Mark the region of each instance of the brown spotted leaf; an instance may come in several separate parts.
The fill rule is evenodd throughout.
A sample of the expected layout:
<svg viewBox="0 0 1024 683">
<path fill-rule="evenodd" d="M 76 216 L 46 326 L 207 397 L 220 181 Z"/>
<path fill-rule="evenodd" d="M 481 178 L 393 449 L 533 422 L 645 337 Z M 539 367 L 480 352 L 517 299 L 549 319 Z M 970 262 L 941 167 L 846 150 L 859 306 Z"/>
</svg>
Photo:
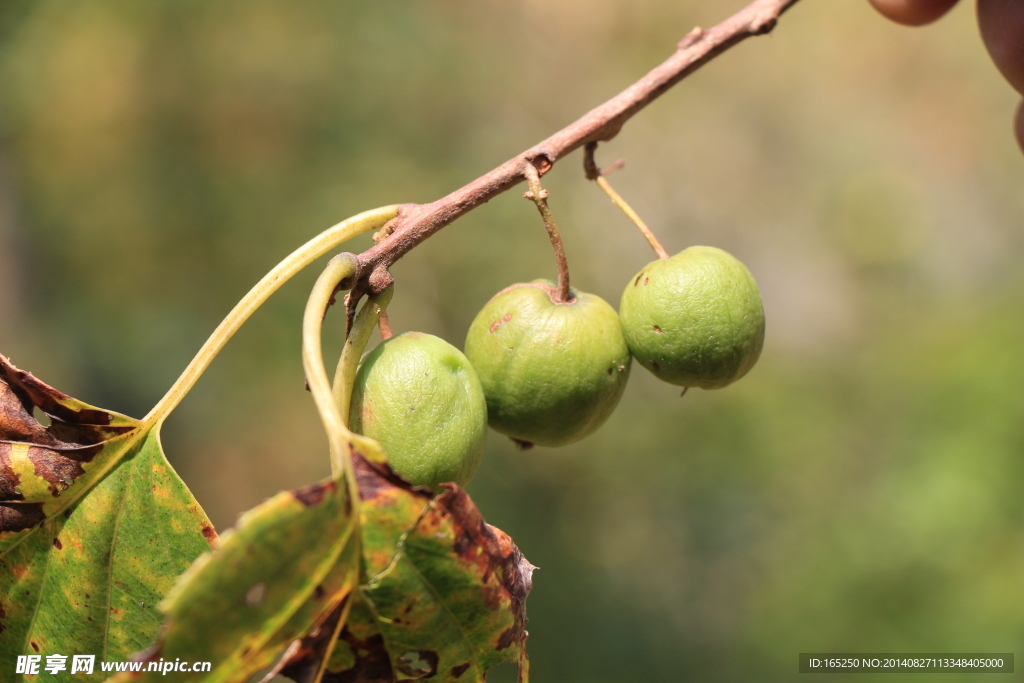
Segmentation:
<svg viewBox="0 0 1024 683">
<path fill-rule="evenodd" d="M 468 683 L 484 681 L 487 669 L 508 661 L 521 663 L 521 677 L 525 681 L 525 600 L 530 589 L 533 569 L 506 534 L 486 523 L 468 495 L 454 484 L 435 497 L 423 489 L 411 487 L 383 464 L 359 459 L 357 465 L 362 505 L 362 582 L 322 680 L 337 683 L 385 683 L 420 680 Z M 313 681 L 328 641 L 321 634 L 306 638 L 289 659 L 283 673 L 301 683 Z"/>
<path fill-rule="evenodd" d="M 217 538 L 212 525 L 162 453 L 157 421 L 142 422 L 78 402 L 15 367 L 0 354 L 0 660 L 5 668 L 3 681 L 23 679 L 8 666 L 22 654 L 96 654 L 98 659 L 125 659 L 151 642 L 161 623 L 155 605 L 171 589 L 177 576 Z M 97 671 L 92 680 L 104 677 Z M 36 415 L 45 415 L 45 425 Z"/>
<path fill-rule="evenodd" d="M 122 675 L 117 681 L 166 681 L 159 662 L 189 661 L 211 662 L 210 672 L 174 672 L 175 681 L 242 682 L 277 659 L 289 644 L 322 627 L 336 609 L 346 606 L 358 579 L 358 542 L 353 507 L 343 478 L 338 477 L 296 490 L 282 492 L 244 514 L 235 528 L 224 533 L 217 548 L 200 557 L 183 576 L 160 608 L 166 615 L 165 629 L 154 647 L 142 659 L 146 672 Z"/>
</svg>

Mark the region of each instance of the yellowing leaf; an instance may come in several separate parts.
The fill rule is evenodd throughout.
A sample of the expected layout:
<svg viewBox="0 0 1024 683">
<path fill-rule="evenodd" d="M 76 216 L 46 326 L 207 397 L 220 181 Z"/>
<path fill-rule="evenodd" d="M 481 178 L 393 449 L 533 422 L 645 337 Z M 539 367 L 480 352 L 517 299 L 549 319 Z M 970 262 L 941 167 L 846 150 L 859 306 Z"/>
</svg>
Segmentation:
<svg viewBox="0 0 1024 683">
<path fill-rule="evenodd" d="M 183 570 L 217 538 L 212 525 L 162 453 L 157 426 L 80 403 L 16 368 L 0 354 L 0 661 L 11 667 L 4 680 L 21 680 L 12 670 L 17 654 L 96 654 L 98 659 L 123 659 L 152 642 L 162 618 L 155 608 Z M 43 425 L 33 414 L 38 410 L 47 416 L 51 424 Z"/>
<path fill-rule="evenodd" d="M 150 662 L 182 660 L 212 662 L 211 672 L 175 673 L 175 681 L 242 682 L 277 658 L 288 644 L 320 626 L 350 596 L 358 577 L 358 547 L 352 506 L 343 478 L 337 477 L 298 490 L 282 492 L 242 516 L 237 527 L 225 533 L 218 548 L 199 558 L 180 580 L 161 608 L 167 615 L 167 626 L 160 640 L 144 660 L 147 669 Z M 159 667 L 152 672 L 124 676 L 121 680 L 164 681 Z"/>
</svg>

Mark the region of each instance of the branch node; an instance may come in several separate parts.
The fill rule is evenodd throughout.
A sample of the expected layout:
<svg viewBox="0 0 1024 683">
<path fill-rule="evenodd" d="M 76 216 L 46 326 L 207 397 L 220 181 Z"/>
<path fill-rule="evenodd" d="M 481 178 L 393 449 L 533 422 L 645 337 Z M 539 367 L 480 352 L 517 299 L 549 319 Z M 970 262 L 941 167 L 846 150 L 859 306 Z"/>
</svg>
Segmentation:
<svg viewBox="0 0 1024 683">
<path fill-rule="evenodd" d="M 685 49 L 700 41 L 706 34 L 705 30 L 698 26 L 691 30 L 677 45 L 678 49 Z"/>
<path fill-rule="evenodd" d="M 602 175 L 595 162 L 594 155 L 598 145 L 598 142 L 588 142 L 585 146 L 583 163 L 585 176 L 588 180 L 594 181 Z"/>
<path fill-rule="evenodd" d="M 378 295 L 394 283 L 394 279 L 389 270 L 385 267 L 378 266 L 371 273 L 368 279 L 368 293 L 374 295 Z"/>
<path fill-rule="evenodd" d="M 553 167 L 554 163 L 548 153 L 544 152 L 540 152 L 527 158 L 527 163 L 533 166 L 540 176 L 544 175 Z"/>
<path fill-rule="evenodd" d="M 757 17 L 750 23 L 750 30 L 753 35 L 763 35 L 771 32 L 777 24 L 777 16 L 771 13 L 766 13 Z"/>
<path fill-rule="evenodd" d="M 388 222 L 372 235 L 372 239 L 375 245 L 376 244 L 385 239 L 394 233 L 396 225 L 399 219 L 397 217 Z"/>
<path fill-rule="evenodd" d="M 605 176 L 618 170 L 625 166 L 625 160 L 620 158 L 603 170 L 600 170 L 595 163 L 594 154 L 598 145 L 598 142 L 590 142 L 585 147 L 584 159 L 583 162 L 585 175 L 588 180 L 596 181 L 600 177 Z"/>
</svg>

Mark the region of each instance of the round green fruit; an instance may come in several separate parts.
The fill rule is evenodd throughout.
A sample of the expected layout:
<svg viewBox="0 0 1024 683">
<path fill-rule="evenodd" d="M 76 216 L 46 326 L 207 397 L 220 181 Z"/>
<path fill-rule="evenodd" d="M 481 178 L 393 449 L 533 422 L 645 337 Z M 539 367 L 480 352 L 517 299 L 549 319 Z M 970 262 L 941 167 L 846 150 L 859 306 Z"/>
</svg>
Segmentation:
<svg viewBox="0 0 1024 683">
<path fill-rule="evenodd" d="M 483 391 L 474 369 L 462 352 L 438 337 L 416 332 L 408 332 L 384 341 L 363 359 L 355 377 L 349 419 L 350 429 L 381 442 L 393 468 L 412 483 L 436 489 L 442 482 L 455 482 L 464 488 L 474 476 L 483 454 L 486 436 L 487 416 Z"/>
<path fill-rule="evenodd" d="M 715 247 L 693 246 L 670 258 L 650 262 L 627 284 L 620 303 L 620 315 L 626 341 L 634 357 L 661 380 L 684 387 L 696 386 L 707 389 L 723 387 L 745 375 L 755 364 L 762 350 L 765 330 L 765 316 L 758 288 L 748 269 L 732 255 Z"/>
<path fill-rule="evenodd" d="M 612 413 L 622 394 L 628 378 L 631 361 L 617 313 L 605 301 L 594 295 L 573 291 L 570 302 L 558 303 L 553 299 L 556 289 L 548 280 L 511 286 L 495 295 L 478 314 L 469 329 L 465 349 L 483 385 L 491 428 L 527 445 L 560 446 L 582 439 L 600 427 Z"/>
</svg>

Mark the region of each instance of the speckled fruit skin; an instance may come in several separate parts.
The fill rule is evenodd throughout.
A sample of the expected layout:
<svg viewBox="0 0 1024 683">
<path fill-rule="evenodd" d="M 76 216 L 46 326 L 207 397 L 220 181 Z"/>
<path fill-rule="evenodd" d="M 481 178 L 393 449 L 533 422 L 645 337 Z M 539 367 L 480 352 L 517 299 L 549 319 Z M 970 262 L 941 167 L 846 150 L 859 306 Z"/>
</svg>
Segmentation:
<svg viewBox="0 0 1024 683">
<path fill-rule="evenodd" d="M 381 442 L 393 468 L 412 483 L 434 489 L 444 482 L 454 482 L 465 488 L 476 472 L 484 451 L 487 423 L 486 406 L 482 387 L 475 371 L 461 351 L 438 337 L 416 332 L 407 332 L 381 343 L 362 360 L 355 379 L 349 418 L 351 429 Z"/>
<path fill-rule="evenodd" d="M 469 329 L 465 350 L 483 385 L 491 428 L 523 442 L 546 446 L 559 446 L 578 441 L 598 429 L 612 413 L 626 387 L 632 358 L 623 337 L 618 316 L 612 307 L 595 295 L 574 291 L 571 303 L 557 304 L 551 298 L 555 286 L 549 281 L 540 280 L 511 286 L 495 295 L 478 314 Z"/>
<path fill-rule="evenodd" d="M 693 246 L 670 258 L 650 262 L 626 286 L 620 304 L 620 316 L 627 344 L 637 361 L 663 381 L 685 387 L 720 388 L 742 377 L 754 366 L 762 350 L 765 330 L 764 310 L 756 283 L 746 267 L 729 253 L 713 247 Z"/>
</svg>

